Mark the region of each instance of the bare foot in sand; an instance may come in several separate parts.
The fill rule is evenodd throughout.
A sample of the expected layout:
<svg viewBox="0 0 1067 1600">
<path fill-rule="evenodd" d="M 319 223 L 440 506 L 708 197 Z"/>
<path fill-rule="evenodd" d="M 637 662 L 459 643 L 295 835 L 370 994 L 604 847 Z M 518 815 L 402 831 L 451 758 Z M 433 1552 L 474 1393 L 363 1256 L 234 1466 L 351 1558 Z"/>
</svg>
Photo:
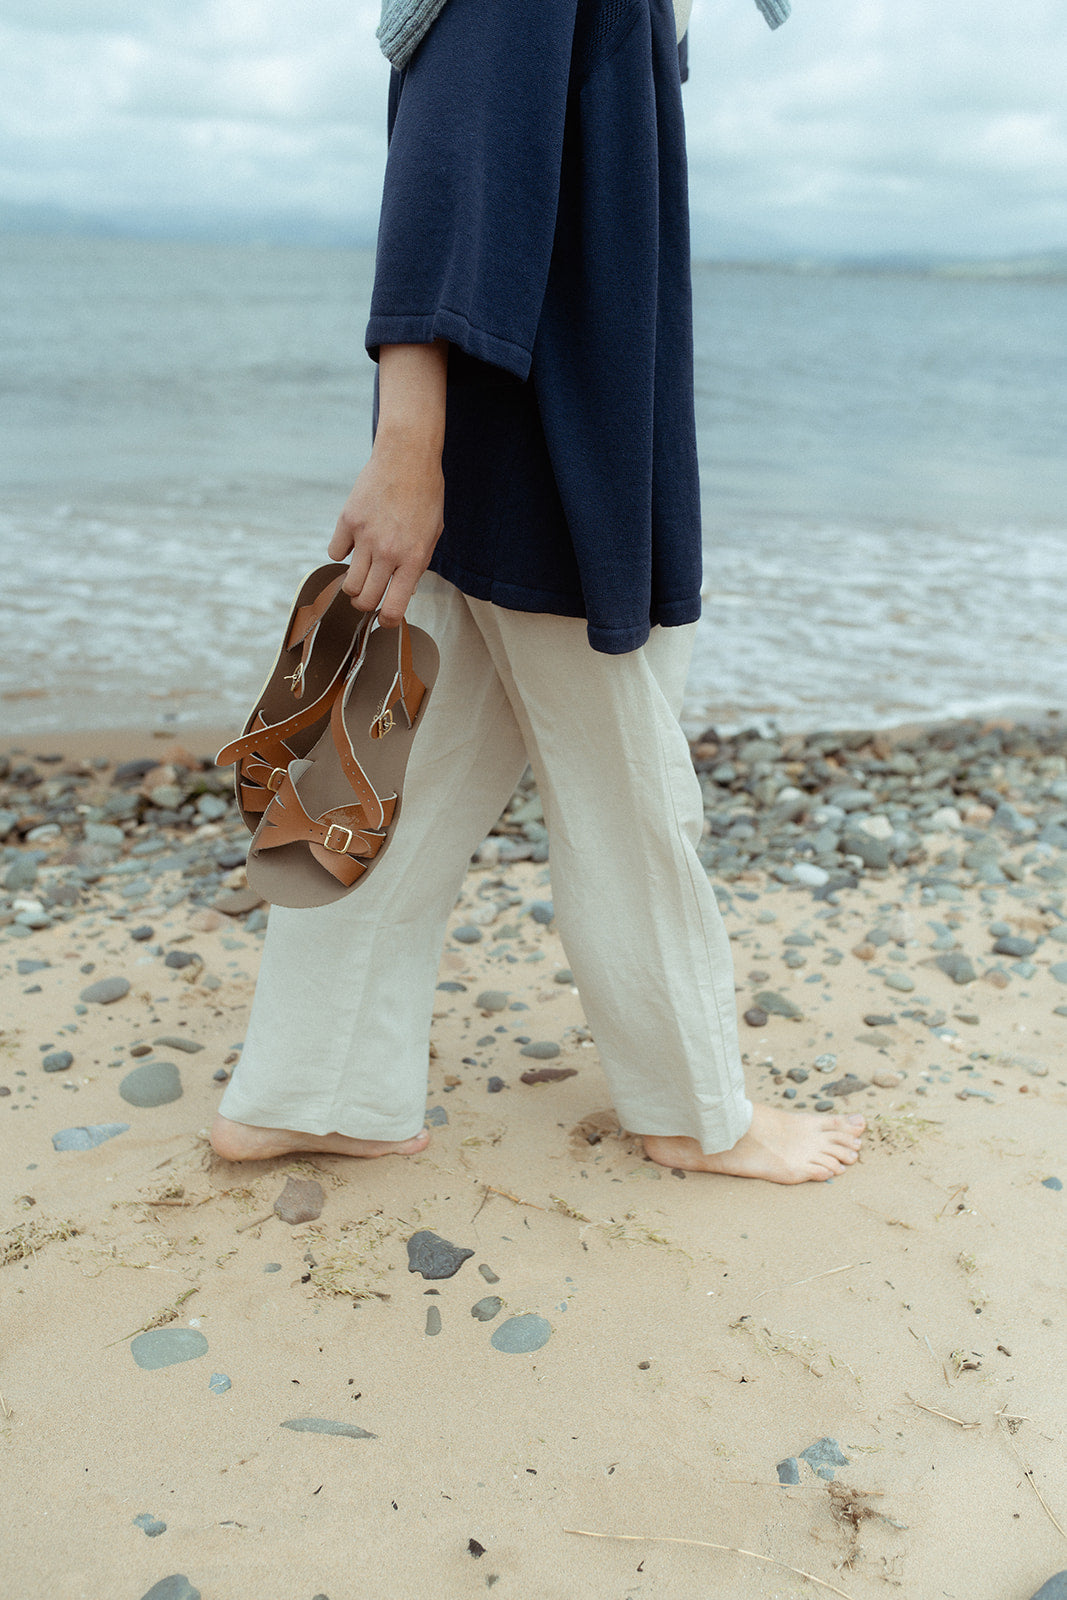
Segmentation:
<svg viewBox="0 0 1067 1600">
<path fill-rule="evenodd" d="M 784 1184 L 827 1180 L 842 1173 L 857 1160 L 866 1119 L 859 1115 L 843 1116 L 790 1112 L 757 1103 L 750 1129 L 732 1149 L 704 1155 L 697 1140 L 687 1137 L 643 1136 L 644 1152 L 656 1163 L 689 1171 L 701 1171 L 756 1178 Z"/>
<path fill-rule="evenodd" d="M 294 1130 L 257 1127 L 240 1123 L 217 1114 L 211 1131 L 210 1142 L 217 1155 L 234 1162 L 268 1159 L 300 1152 L 333 1153 L 364 1158 L 374 1158 L 391 1154 L 417 1154 L 429 1145 L 430 1135 L 426 1129 L 413 1138 L 398 1142 L 364 1140 L 334 1133 L 319 1136 Z"/>
</svg>

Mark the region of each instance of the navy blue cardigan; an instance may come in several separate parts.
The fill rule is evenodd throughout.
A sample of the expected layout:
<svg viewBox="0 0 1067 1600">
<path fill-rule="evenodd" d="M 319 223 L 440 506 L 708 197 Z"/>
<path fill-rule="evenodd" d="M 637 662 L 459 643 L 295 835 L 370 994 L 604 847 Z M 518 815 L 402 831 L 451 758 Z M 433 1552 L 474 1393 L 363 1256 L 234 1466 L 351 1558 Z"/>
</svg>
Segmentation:
<svg viewBox="0 0 1067 1600">
<path fill-rule="evenodd" d="M 387 163 L 367 347 L 375 357 L 381 344 L 451 341 L 445 451 L 445 529 L 430 566 L 466 593 L 512 609 L 585 617 L 593 648 L 619 654 L 642 646 L 652 626 L 694 622 L 700 613 L 701 549 L 694 415 L 687 185 L 678 54 L 672 0 L 450 0 L 407 67 L 391 77 Z"/>
</svg>

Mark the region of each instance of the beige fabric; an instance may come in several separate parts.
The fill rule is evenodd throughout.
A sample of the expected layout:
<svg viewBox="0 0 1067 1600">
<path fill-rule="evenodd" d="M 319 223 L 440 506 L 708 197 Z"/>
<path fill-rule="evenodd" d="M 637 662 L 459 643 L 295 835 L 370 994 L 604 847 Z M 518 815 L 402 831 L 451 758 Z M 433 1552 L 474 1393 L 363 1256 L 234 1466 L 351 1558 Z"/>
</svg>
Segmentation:
<svg viewBox="0 0 1067 1600">
<path fill-rule="evenodd" d="M 334 905 L 312 910 L 272 909 L 243 1057 L 221 1104 L 224 1116 L 255 1125 L 392 1140 L 410 1137 L 423 1126 L 430 1022 L 444 934 L 470 857 L 500 814 L 529 760 L 538 779 L 548 832 L 556 920 L 623 1126 L 637 1133 L 690 1134 L 708 1151 L 729 1148 L 752 1120 L 740 1066 L 730 948 L 715 900 L 694 848 L 703 827 L 700 790 L 677 719 L 695 627 L 657 628 L 643 650 L 613 657 L 590 650 L 584 620 L 510 611 L 468 598 L 434 574 L 424 575 L 408 617 L 435 637 L 441 653 L 440 674 L 408 767 L 401 813 L 387 855 L 362 887 Z"/>
</svg>

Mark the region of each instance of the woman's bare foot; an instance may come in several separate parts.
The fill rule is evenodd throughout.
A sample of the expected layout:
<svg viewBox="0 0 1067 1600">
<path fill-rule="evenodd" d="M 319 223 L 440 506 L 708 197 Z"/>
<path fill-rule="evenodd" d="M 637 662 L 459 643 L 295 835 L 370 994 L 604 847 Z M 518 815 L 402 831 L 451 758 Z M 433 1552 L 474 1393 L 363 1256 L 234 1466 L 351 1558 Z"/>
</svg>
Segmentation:
<svg viewBox="0 0 1067 1600">
<path fill-rule="evenodd" d="M 757 1103 L 750 1129 L 731 1149 L 704 1155 L 697 1140 L 687 1137 L 643 1136 L 644 1152 L 657 1164 L 684 1169 L 763 1179 L 784 1184 L 827 1180 L 841 1173 L 857 1160 L 866 1119 L 859 1115 L 843 1116 L 790 1112 Z"/>
<path fill-rule="evenodd" d="M 430 1136 L 427 1130 L 406 1141 L 390 1142 L 358 1139 L 337 1133 L 314 1135 L 295 1130 L 254 1127 L 216 1115 L 210 1136 L 211 1146 L 219 1156 L 232 1162 L 263 1160 L 300 1152 L 333 1153 L 364 1158 L 373 1158 L 391 1154 L 416 1154 L 428 1147 Z"/>
</svg>

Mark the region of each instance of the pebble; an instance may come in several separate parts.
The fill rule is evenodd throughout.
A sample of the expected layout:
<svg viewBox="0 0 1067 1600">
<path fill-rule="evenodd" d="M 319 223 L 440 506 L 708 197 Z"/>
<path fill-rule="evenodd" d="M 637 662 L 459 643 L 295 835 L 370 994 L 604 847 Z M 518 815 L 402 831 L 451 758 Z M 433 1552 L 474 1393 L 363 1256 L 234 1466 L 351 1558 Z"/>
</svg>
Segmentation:
<svg viewBox="0 0 1067 1600">
<path fill-rule="evenodd" d="M 1051 964 L 1048 970 L 1051 976 L 1060 983 L 1067 984 L 1067 961 Z"/>
<path fill-rule="evenodd" d="M 763 1011 L 769 1014 L 778 1015 L 793 1020 L 802 1020 L 803 1014 L 800 1007 L 776 991 L 765 990 L 760 992 L 754 997 L 756 1006 Z"/>
<path fill-rule="evenodd" d="M 281 1422 L 281 1427 L 292 1431 L 336 1435 L 356 1439 L 375 1439 L 377 1435 L 354 1424 L 313 1417 L 302 1417 Z"/>
<path fill-rule="evenodd" d="M 138 1367 L 144 1370 L 155 1370 L 198 1358 L 207 1353 L 208 1342 L 204 1334 L 195 1328 L 166 1327 L 141 1333 L 130 1343 L 130 1352 Z"/>
<path fill-rule="evenodd" d="M 202 958 L 194 952 L 182 950 L 170 950 L 164 958 L 164 965 L 168 968 L 175 970 L 182 970 L 202 961 Z"/>
<path fill-rule="evenodd" d="M 504 1011 L 507 1007 L 509 998 L 508 992 L 496 990 L 486 990 L 477 996 L 475 1002 L 476 1006 L 483 1011 L 492 1013 Z"/>
<path fill-rule="evenodd" d="M 425 1332 L 427 1336 L 436 1336 L 441 1332 L 442 1324 L 441 1310 L 435 1305 L 431 1305 L 427 1309 L 426 1315 Z"/>
<path fill-rule="evenodd" d="M 221 892 L 212 902 L 214 910 L 228 917 L 236 917 L 254 910 L 263 903 L 262 896 L 250 888 L 237 888 Z"/>
<path fill-rule="evenodd" d="M 194 1054 L 203 1050 L 204 1046 L 195 1040 L 185 1036 L 174 1035 L 156 1038 L 152 1041 L 155 1047 L 172 1049 L 189 1054 Z"/>
<path fill-rule="evenodd" d="M 35 883 L 38 873 L 38 863 L 32 854 L 21 854 L 9 865 L 3 879 L 3 887 L 10 891 L 14 891 L 31 887 Z"/>
<path fill-rule="evenodd" d="M 104 1005 L 116 1002 L 124 998 L 130 992 L 131 984 L 126 978 L 117 976 L 101 979 L 82 990 L 79 997 L 82 1002 L 88 1004 L 94 1003 Z"/>
<path fill-rule="evenodd" d="M 486 1322 L 493 1320 L 499 1313 L 502 1308 L 503 1302 L 500 1297 L 493 1295 L 484 1297 L 474 1304 L 471 1309 L 471 1314 L 477 1321 Z"/>
<path fill-rule="evenodd" d="M 1037 948 L 1036 943 L 1021 936 L 1008 934 L 998 937 L 993 946 L 993 954 L 1021 958 L 1025 958 L 1034 954 Z"/>
<path fill-rule="evenodd" d="M 134 1525 L 142 1529 L 149 1538 L 157 1537 L 166 1531 L 167 1524 L 149 1513 L 142 1513 L 132 1519 Z"/>
<path fill-rule="evenodd" d="M 411 1236 L 407 1243 L 409 1272 L 418 1272 L 427 1280 L 439 1280 L 453 1277 L 465 1261 L 474 1255 L 474 1250 L 457 1246 L 428 1230 L 420 1230 Z"/>
<path fill-rule="evenodd" d="M 878 1073 L 873 1075 L 871 1082 L 877 1087 L 888 1090 L 899 1087 L 903 1081 L 902 1075 L 895 1073 Z"/>
<path fill-rule="evenodd" d="M 1031 1598 L 1031 1600 L 1067 1600 L 1067 1568 L 1049 1578 Z"/>
<path fill-rule="evenodd" d="M 976 980 L 977 972 L 971 959 L 962 952 L 955 951 L 936 957 L 936 966 L 958 985 L 964 985 Z"/>
<path fill-rule="evenodd" d="M 829 1112 L 835 1109 L 833 1100 L 821 1098 L 815 1101 L 814 1108 L 816 1112 Z"/>
<path fill-rule="evenodd" d="M 751 1007 L 743 1013 L 745 1023 L 749 1026 L 755 1028 L 766 1026 L 769 1020 L 767 1012 L 760 1007 Z"/>
<path fill-rule="evenodd" d="M 457 942 L 464 944 L 473 944 L 481 941 L 483 937 L 482 929 L 472 924 L 464 924 L 454 930 L 452 936 Z"/>
<path fill-rule="evenodd" d="M 136 942 L 146 942 L 154 936 L 155 929 L 150 925 L 145 924 L 137 927 L 130 931 L 129 937 Z"/>
<path fill-rule="evenodd" d="M 483 1263 L 478 1265 L 478 1272 L 488 1284 L 495 1284 L 499 1282 L 499 1277 L 487 1264 Z"/>
<path fill-rule="evenodd" d="M 547 1320 L 535 1314 L 528 1313 L 507 1319 L 492 1334 L 490 1342 L 493 1348 L 504 1353 L 530 1353 L 543 1347 L 551 1335 L 551 1327 Z"/>
<path fill-rule="evenodd" d="M 822 1087 L 822 1093 L 827 1097 L 843 1097 L 869 1086 L 867 1081 L 860 1079 L 856 1074 L 848 1073 L 844 1077 Z"/>
<path fill-rule="evenodd" d="M 45 1056 L 42 1063 L 43 1069 L 46 1073 L 56 1073 L 68 1070 L 73 1063 L 74 1058 L 72 1053 L 68 1051 L 57 1051 Z"/>
<path fill-rule="evenodd" d="M 487 1081 L 487 1092 L 491 1094 L 498 1093 L 505 1089 L 506 1085 L 504 1080 L 496 1075 L 491 1075 Z"/>
<path fill-rule="evenodd" d="M 823 1437 L 803 1451 L 799 1452 L 799 1458 L 805 1460 L 819 1476 L 832 1480 L 834 1475 L 833 1468 L 848 1465 L 850 1460 L 843 1453 L 837 1441 L 829 1437 Z"/>
<path fill-rule="evenodd" d="M 129 1124 L 110 1123 L 67 1128 L 52 1135 L 53 1148 L 57 1151 L 87 1151 L 95 1148 L 110 1139 L 128 1130 Z"/>
<path fill-rule="evenodd" d="M 447 1125 L 449 1120 L 447 1112 L 444 1107 L 440 1106 L 429 1107 L 426 1112 L 425 1121 L 428 1126 L 443 1126 Z"/>
<path fill-rule="evenodd" d="M 140 1600 L 201 1600 L 201 1592 L 195 1589 L 184 1574 L 174 1574 L 160 1580 L 142 1596 Z"/>
<path fill-rule="evenodd" d="M 520 1074 L 520 1080 L 523 1084 L 532 1085 L 557 1082 L 578 1075 L 577 1069 L 572 1067 L 562 1068 L 544 1068 L 529 1070 Z"/>
<path fill-rule="evenodd" d="M 830 876 L 829 872 L 824 868 L 812 863 L 802 861 L 794 864 L 792 871 L 797 882 L 809 887 L 821 887 L 828 883 Z"/>
<path fill-rule="evenodd" d="M 183 1093 L 179 1070 L 175 1064 L 161 1061 L 147 1063 L 131 1071 L 119 1084 L 119 1095 L 128 1103 L 141 1108 L 151 1108 L 164 1105 L 180 1099 Z"/>
<path fill-rule="evenodd" d="M 788 1079 L 797 1084 L 804 1084 L 810 1075 L 808 1070 L 800 1067 L 795 1067 L 788 1070 L 786 1075 Z"/>
<path fill-rule="evenodd" d="M 222 924 L 223 919 L 221 912 L 214 910 L 201 910 L 194 913 L 189 919 L 189 928 L 197 932 L 209 932 L 216 931 Z"/>
<path fill-rule="evenodd" d="M 569 985 L 573 984 L 573 973 L 571 969 L 566 967 L 558 970 L 554 975 L 553 981 L 558 984 L 563 985 Z"/>
<path fill-rule="evenodd" d="M 891 971 L 884 975 L 884 982 L 886 986 L 898 992 L 909 993 L 915 990 L 915 982 L 906 973 Z"/>
<path fill-rule="evenodd" d="M 559 1043 L 551 1041 L 539 1041 L 524 1045 L 520 1052 L 522 1056 L 542 1060 L 553 1059 L 561 1054 Z"/>
<path fill-rule="evenodd" d="M 789 1457 L 778 1463 L 776 1469 L 779 1483 L 785 1485 L 797 1485 L 800 1481 L 799 1465 L 796 1457 Z"/>
<path fill-rule="evenodd" d="M 265 1264 L 262 1271 L 267 1274 L 273 1274 L 282 1270 L 282 1263 L 271 1262 Z"/>
<path fill-rule="evenodd" d="M 1042 1186 L 1048 1189 L 1059 1192 L 1063 1189 L 1063 1181 L 1054 1175 L 1042 1180 Z"/>
<path fill-rule="evenodd" d="M 280 1219 L 292 1226 L 317 1219 L 323 1210 L 325 1198 L 323 1187 L 317 1180 L 288 1176 L 283 1190 L 274 1203 L 273 1210 Z"/>
</svg>

